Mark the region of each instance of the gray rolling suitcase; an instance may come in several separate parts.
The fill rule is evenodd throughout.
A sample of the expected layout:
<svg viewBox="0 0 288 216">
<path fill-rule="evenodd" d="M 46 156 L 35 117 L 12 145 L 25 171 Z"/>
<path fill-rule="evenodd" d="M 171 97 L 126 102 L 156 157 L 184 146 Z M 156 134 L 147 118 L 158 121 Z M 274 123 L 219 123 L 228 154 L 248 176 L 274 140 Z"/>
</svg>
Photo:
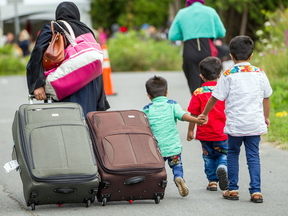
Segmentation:
<svg viewBox="0 0 288 216">
<path fill-rule="evenodd" d="M 31 206 L 32 210 L 36 209 L 34 205 L 73 203 L 85 203 L 87 207 L 94 202 L 98 190 L 99 182 L 98 171 L 88 130 L 82 110 L 81 105 L 74 103 L 62 103 L 42 103 L 22 105 L 16 112 L 12 128 L 13 138 L 14 142 L 13 157 L 19 164 L 19 170 L 23 186 L 24 195 L 27 206 Z"/>
</svg>

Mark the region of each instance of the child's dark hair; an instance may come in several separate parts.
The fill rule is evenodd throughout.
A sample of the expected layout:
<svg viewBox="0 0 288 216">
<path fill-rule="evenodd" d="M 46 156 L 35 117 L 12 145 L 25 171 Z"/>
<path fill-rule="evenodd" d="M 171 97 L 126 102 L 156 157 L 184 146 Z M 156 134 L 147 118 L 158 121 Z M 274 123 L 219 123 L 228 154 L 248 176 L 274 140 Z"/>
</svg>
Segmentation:
<svg viewBox="0 0 288 216">
<path fill-rule="evenodd" d="M 167 81 L 163 77 L 157 76 L 155 74 L 155 76 L 149 79 L 145 84 L 147 93 L 153 98 L 155 98 L 159 96 L 165 96 L 165 95 L 167 91 Z"/>
<path fill-rule="evenodd" d="M 201 61 L 199 65 L 200 74 L 202 74 L 205 79 L 210 81 L 213 80 L 217 79 L 219 75 L 220 74 L 222 69 L 222 65 L 220 59 L 215 57 L 207 57 Z"/>
<path fill-rule="evenodd" d="M 254 44 L 253 40 L 248 36 L 235 36 L 230 42 L 229 47 L 231 55 L 238 61 L 243 61 L 248 60 L 248 59 L 253 52 Z"/>
</svg>

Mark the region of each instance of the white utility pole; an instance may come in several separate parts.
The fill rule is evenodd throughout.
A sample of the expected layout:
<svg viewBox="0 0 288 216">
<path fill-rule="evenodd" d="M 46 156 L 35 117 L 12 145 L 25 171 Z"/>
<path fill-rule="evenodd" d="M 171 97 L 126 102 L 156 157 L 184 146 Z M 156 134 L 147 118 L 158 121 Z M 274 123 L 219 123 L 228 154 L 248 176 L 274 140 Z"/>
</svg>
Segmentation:
<svg viewBox="0 0 288 216">
<path fill-rule="evenodd" d="M 18 5 L 16 4 L 20 3 L 23 3 L 23 0 L 7 0 L 7 3 L 10 4 L 14 4 L 14 10 L 15 14 L 14 21 L 15 37 L 18 37 L 20 33 L 20 25 L 18 13 Z"/>
</svg>

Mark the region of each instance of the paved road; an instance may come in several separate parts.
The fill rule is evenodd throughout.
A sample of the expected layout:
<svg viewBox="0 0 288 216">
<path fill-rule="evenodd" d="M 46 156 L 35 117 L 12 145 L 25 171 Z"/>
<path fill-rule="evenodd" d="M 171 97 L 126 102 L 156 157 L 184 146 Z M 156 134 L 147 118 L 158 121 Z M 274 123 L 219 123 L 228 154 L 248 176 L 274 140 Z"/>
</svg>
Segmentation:
<svg viewBox="0 0 288 216">
<path fill-rule="evenodd" d="M 12 215 L 23 216 L 31 215 L 50 216 L 59 215 L 63 216 L 67 215 L 71 216 L 78 215 L 108 215 L 106 216 L 115 215 L 171 215 L 180 216 L 190 215 L 199 216 L 203 215 L 208 216 L 228 216 L 232 215 L 237 216 L 263 215 L 267 216 L 274 215 L 284 216 L 288 215 L 288 207 L 287 203 L 288 199 L 288 152 L 276 149 L 266 144 L 262 144 L 260 148 L 262 172 L 262 190 L 264 197 L 264 204 L 255 204 L 250 202 L 248 189 L 249 185 L 249 176 L 243 149 L 240 158 L 240 179 L 239 181 L 240 201 L 229 201 L 222 198 L 220 190 L 216 192 L 211 192 L 206 190 L 207 181 L 204 174 L 203 161 L 201 155 L 201 149 L 199 141 L 186 142 L 186 132 L 188 125 L 186 122 L 179 122 L 178 125 L 183 146 L 183 153 L 184 175 L 190 190 L 189 196 L 185 198 L 180 197 L 176 188 L 173 183 L 171 170 L 167 167 L 168 175 L 168 185 L 166 189 L 165 198 L 157 205 L 152 201 L 136 201 L 131 204 L 127 202 L 112 202 L 103 208 L 99 203 L 94 203 L 88 208 L 84 207 L 84 204 L 67 204 L 60 207 L 54 205 L 36 206 L 36 210 L 32 211 L 26 206 L 23 195 L 20 177 L 16 171 L 6 174 L 3 168 L 0 171 L 0 215 L 8 216 Z M 147 79 L 156 74 L 165 77 L 168 81 L 168 97 L 177 101 L 184 109 L 189 105 L 190 96 L 183 73 L 179 72 L 141 72 L 137 73 L 113 73 L 113 80 L 116 96 L 107 96 L 113 110 L 121 109 L 142 109 L 142 107 L 150 102 L 146 94 L 144 85 Z M 16 76 L 14 77 L 0 77 L 0 164 L 5 165 L 3 164 L 11 160 L 12 143 L 11 127 L 15 111 L 22 104 L 27 102 L 27 90 L 25 76 Z"/>
</svg>

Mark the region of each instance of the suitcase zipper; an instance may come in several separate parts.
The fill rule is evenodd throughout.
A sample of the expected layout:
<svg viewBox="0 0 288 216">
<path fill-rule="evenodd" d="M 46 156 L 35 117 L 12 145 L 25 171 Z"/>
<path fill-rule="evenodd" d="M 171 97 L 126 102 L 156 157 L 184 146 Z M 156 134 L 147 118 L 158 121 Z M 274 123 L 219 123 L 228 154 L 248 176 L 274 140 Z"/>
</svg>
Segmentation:
<svg viewBox="0 0 288 216">
<path fill-rule="evenodd" d="M 100 154 L 99 153 L 98 142 L 96 138 L 96 145 L 93 145 L 98 149 L 94 152 L 96 152 L 99 163 L 105 172 L 113 174 L 124 174 L 122 175 L 129 174 L 141 174 L 146 173 L 145 171 L 147 171 L 147 173 L 156 173 L 161 171 L 164 169 L 165 165 L 161 167 L 151 168 L 145 168 L 141 167 L 135 168 L 131 168 L 113 169 L 108 169 L 105 165 Z M 106 136 L 101 139 L 103 150 L 104 152 L 105 150 L 103 144 L 103 139 L 107 136 L 109 136 L 119 134 L 144 134 L 149 136 L 153 138 L 153 140 L 157 142 L 155 138 L 149 134 L 148 133 L 134 132 L 124 133 L 126 132 L 121 132 L 119 133 L 113 133 L 105 135 Z M 158 151 L 161 153 L 158 146 L 157 146 L 155 142 L 155 145 Z M 137 171 L 134 170 L 137 169 Z M 94 137 L 93 135 L 92 137 Z"/>
<path fill-rule="evenodd" d="M 56 183 L 60 184 L 67 183 L 82 183 L 91 181 L 97 178 L 97 173 L 96 173 L 92 175 L 78 175 L 60 176 L 52 176 L 49 178 L 39 178 L 31 174 L 31 176 L 35 181 L 49 183 Z"/>
<path fill-rule="evenodd" d="M 40 111 L 44 110 L 57 109 L 77 109 L 74 107 L 51 107 L 49 108 L 41 108 L 31 109 L 31 111 Z M 28 106 L 24 108 L 24 115 L 25 125 L 26 125 L 28 124 L 27 111 Z M 83 115 L 81 113 L 81 119 L 83 119 Z"/>
</svg>

